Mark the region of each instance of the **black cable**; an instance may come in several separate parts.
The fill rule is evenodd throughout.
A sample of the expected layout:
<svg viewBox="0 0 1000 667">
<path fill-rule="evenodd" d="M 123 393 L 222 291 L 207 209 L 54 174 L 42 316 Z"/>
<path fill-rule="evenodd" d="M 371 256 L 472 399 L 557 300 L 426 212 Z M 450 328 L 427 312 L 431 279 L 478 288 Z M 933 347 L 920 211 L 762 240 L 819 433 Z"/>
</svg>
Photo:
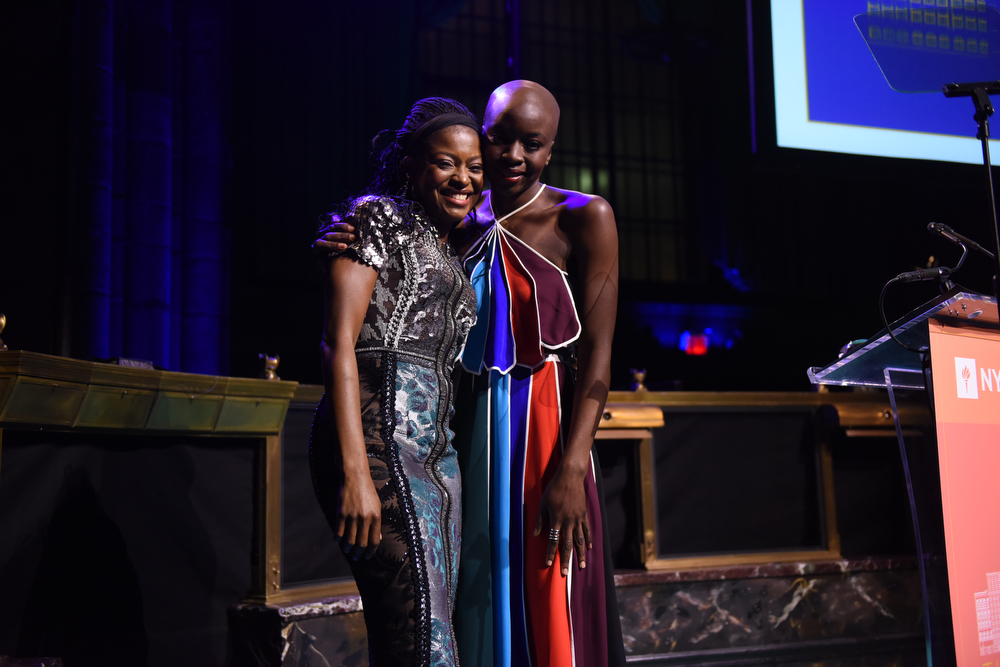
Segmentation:
<svg viewBox="0 0 1000 667">
<path fill-rule="evenodd" d="M 910 347 L 901 341 L 893 332 L 886 318 L 884 307 L 884 296 L 889 285 L 896 281 L 894 280 L 890 280 L 884 285 L 880 294 L 879 303 L 879 312 L 883 323 L 892 340 L 908 351 L 920 354 L 923 350 Z"/>
</svg>

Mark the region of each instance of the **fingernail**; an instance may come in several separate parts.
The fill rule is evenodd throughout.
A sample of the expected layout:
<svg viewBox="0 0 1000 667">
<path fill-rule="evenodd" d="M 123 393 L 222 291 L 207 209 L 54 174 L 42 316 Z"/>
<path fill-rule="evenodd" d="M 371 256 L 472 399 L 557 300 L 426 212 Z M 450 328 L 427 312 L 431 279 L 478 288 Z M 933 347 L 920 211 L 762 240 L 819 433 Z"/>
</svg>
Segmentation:
<svg viewBox="0 0 1000 667">
<path fill-rule="evenodd" d="M 580 569 L 584 569 L 586 568 L 586 564 L 585 562 L 581 562 L 580 565 Z"/>
<path fill-rule="evenodd" d="M 551 566 L 553 564 L 553 560 L 550 559 L 546 561 L 547 566 Z"/>
</svg>

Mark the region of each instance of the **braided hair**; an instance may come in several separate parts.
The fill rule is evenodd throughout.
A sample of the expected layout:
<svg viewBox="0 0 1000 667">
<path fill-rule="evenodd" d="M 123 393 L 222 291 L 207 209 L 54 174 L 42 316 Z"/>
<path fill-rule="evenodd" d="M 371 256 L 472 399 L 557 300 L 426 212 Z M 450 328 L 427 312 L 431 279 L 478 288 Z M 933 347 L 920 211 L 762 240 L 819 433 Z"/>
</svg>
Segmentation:
<svg viewBox="0 0 1000 667">
<path fill-rule="evenodd" d="M 461 114 L 466 116 L 478 127 L 479 123 L 474 114 L 459 102 L 444 97 L 429 97 L 417 101 L 399 129 L 395 131 L 395 137 L 391 130 L 383 130 L 372 140 L 372 160 L 376 167 L 376 174 L 364 194 L 377 195 L 396 195 L 401 193 L 406 183 L 406 177 L 402 165 L 403 158 L 417 154 L 426 142 L 427 134 L 413 141 L 415 132 L 436 117 L 445 114 Z"/>
</svg>

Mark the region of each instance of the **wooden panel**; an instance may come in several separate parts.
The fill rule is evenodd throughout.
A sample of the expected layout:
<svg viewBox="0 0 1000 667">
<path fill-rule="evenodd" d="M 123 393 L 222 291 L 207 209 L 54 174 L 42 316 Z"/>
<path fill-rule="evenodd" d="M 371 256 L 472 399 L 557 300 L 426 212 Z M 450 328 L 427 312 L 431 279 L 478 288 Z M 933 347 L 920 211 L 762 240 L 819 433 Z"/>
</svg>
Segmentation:
<svg viewBox="0 0 1000 667">
<path fill-rule="evenodd" d="M 300 403 L 318 404 L 324 393 L 324 389 L 323 385 L 319 385 L 299 384 L 296 388 L 293 400 Z"/>
<path fill-rule="evenodd" d="M 608 403 L 642 403 L 667 407 L 681 407 L 758 406 L 808 406 L 840 402 L 873 402 L 873 394 L 842 394 L 799 392 L 696 392 L 690 391 L 662 392 L 643 391 L 639 392 L 611 391 L 608 397 Z M 888 399 L 881 393 L 881 401 L 888 407 Z"/>
<path fill-rule="evenodd" d="M 14 382 L 14 377 L 10 376 L 0 376 L 0 412 L 2 412 L 3 407 L 6 403 L 7 394 L 13 386 Z"/>
<path fill-rule="evenodd" d="M 654 428 L 664 425 L 662 409 L 654 405 L 650 405 L 623 403 L 608 403 L 605 408 L 599 425 L 599 429 L 612 428 Z"/>
<path fill-rule="evenodd" d="M 147 430 L 156 430 L 182 432 L 209 432 L 213 430 L 224 400 L 223 396 L 209 395 L 194 395 L 171 392 L 160 392 L 156 400 L 146 425 Z"/>
<path fill-rule="evenodd" d="M 282 596 L 281 585 L 281 439 L 279 435 L 270 435 L 261 439 L 255 458 L 254 498 L 256 522 L 254 534 L 254 552 L 258 555 L 251 566 L 251 588 L 247 601 L 267 603 Z"/>
<path fill-rule="evenodd" d="M 655 392 L 646 391 L 638 392 L 614 391 L 610 392 L 608 398 L 609 403 L 642 403 L 661 406 L 704 407 L 736 406 L 779 407 L 831 405 L 839 406 L 876 406 L 888 408 L 889 403 L 886 391 L 831 392 L 827 391 L 805 392 Z"/>
<path fill-rule="evenodd" d="M 5 351 L 0 353 L 0 374 L 7 375 L 27 375 L 35 377 L 60 380 L 69 382 L 88 383 L 90 379 L 94 362 L 90 362 L 36 353 L 20 351 Z"/>
<path fill-rule="evenodd" d="M 652 431 L 644 429 L 599 429 L 595 435 L 595 440 L 639 440 L 653 437 Z"/>
<path fill-rule="evenodd" d="M 70 426 L 74 423 L 87 389 L 86 385 L 33 378 L 18 377 L 6 403 L 0 421 L 11 423 Z"/>
<path fill-rule="evenodd" d="M 115 387 L 91 385 L 86 394 L 75 425 L 79 427 L 119 429 L 142 429 L 145 425 L 156 396 L 156 391 L 131 388 L 126 389 Z"/>
<path fill-rule="evenodd" d="M 656 542 L 654 458 L 652 433 L 638 443 L 638 474 L 640 487 L 638 491 L 641 533 L 640 538 L 640 555 L 645 565 L 656 562 Z"/>
<path fill-rule="evenodd" d="M 215 432 L 248 433 L 279 433 L 288 408 L 289 400 L 226 396 L 215 427 Z"/>
<path fill-rule="evenodd" d="M 294 602 L 300 603 L 312 600 L 322 600 L 337 597 L 358 596 L 359 594 L 356 583 L 352 580 L 339 581 L 283 588 L 279 592 L 266 596 L 266 604 L 279 605 Z M 257 598 L 251 597 L 249 601 L 262 602 L 265 598 Z"/>
<path fill-rule="evenodd" d="M 274 380 L 270 381 L 257 378 L 243 378 L 229 377 L 227 381 L 226 394 L 230 396 L 240 396 L 262 398 L 283 398 L 287 400 L 297 395 L 298 382 Z"/>
<path fill-rule="evenodd" d="M 893 417 L 887 394 L 884 390 L 839 392 L 824 391 L 804 392 L 610 392 L 608 406 L 644 404 L 664 408 L 694 408 L 749 407 L 757 408 L 831 405 L 837 410 L 841 427 L 860 428 L 894 428 Z M 900 406 L 900 417 L 902 422 L 913 426 L 930 425 L 932 421 L 929 410 L 920 405 L 909 404 Z"/>
<path fill-rule="evenodd" d="M 296 382 L 270 381 L 252 378 L 232 378 L 129 367 L 67 358 L 23 351 L 0 351 L 0 377 L 25 376 L 86 384 L 167 391 L 195 395 L 206 394 L 269 398 L 292 398 L 298 386 Z"/>
<path fill-rule="evenodd" d="M 753 553 L 741 553 L 662 559 L 654 559 L 646 561 L 646 568 L 650 570 L 666 571 L 677 571 L 693 569 L 707 569 L 731 566 L 776 563 L 795 563 L 837 560 L 841 559 L 840 553 L 832 550 L 817 550 L 813 551 L 788 551 Z"/>
<path fill-rule="evenodd" d="M 640 465 L 651 468 L 651 477 L 641 476 L 646 569 L 682 569 L 738 563 L 748 564 L 781 560 L 809 560 L 835 558 L 840 554 L 832 482 L 832 466 L 825 442 L 827 424 L 816 406 L 765 407 L 736 405 L 669 407 L 665 429 L 656 433 L 661 440 Z M 703 514 L 693 511 L 692 504 L 700 510 L 711 506 L 713 511 Z"/>
<path fill-rule="evenodd" d="M 221 396 L 226 395 L 230 378 L 224 377 L 183 373 L 163 373 L 160 379 L 158 387 L 160 391 L 174 392 L 191 396 L 196 398 L 204 395 Z"/>
<path fill-rule="evenodd" d="M 141 389 L 154 390 L 158 389 L 162 378 L 167 372 L 143 368 L 123 366 L 118 365 L 92 362 L 85 362 L 90 364 L 89 382 L 93 384 Z"/>
<path fill-rule="evenodd" d="M 256 458 L 254 560 L 251 565 L 252 597 L 263 601 L 281 595 L 281 493 L 280 431 L 291 399 L 296 396 L 297 383 L 246 378 L 230 378 L 117 366 L 20 351 L 0 352 L 0 424 L 48 427 L 56 431 L 76 428 L 144 431 L 162 434 L 234 435 L 261 434 Z M 352 584 L 329 582 L 321 585 L 295 589 L 295 594 L 357 592 Z M 305 402 L 322 396 L 322 387 L 310 387 L 303 392 Z"/>
<path fill-rule="evenodd" d="M 894 423 L 892 409 L 887 405 L 868 405 L 856 403 L 844 403 L 834 402 L 834 406 L 837 410 L 841 426 L 863 428 L 883 428 L 894 429 Z M 929 409 L 924 406 L 911 404 L 900 404 L 899 407 L 901 423 L 913 426 L 931 426 L 933 422 Z"/>
</svg>

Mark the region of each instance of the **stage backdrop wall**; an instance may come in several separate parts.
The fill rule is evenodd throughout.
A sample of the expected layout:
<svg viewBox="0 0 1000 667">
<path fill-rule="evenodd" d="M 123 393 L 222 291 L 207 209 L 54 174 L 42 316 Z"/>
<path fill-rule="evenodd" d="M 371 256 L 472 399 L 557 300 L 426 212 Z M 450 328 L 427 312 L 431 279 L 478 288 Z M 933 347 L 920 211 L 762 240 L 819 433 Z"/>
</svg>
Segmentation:
<svg viewBox="0 0 1000 667">
<path fill-rule="evenodd" d="M 227 172 L 228 8 L 225 0 L 190 2 L 179 0 L 126 1 L 82 0 L 72 5 L 71 132 L 66 299 L 66 343 L 69 355 L 77 358 L 123 356 L 145 359 L 172 370 L 219 374 L 229 365 L 224 350 L 228 279 L 228 233 L 224 221 L 224 185 Z"/>
</svg>

